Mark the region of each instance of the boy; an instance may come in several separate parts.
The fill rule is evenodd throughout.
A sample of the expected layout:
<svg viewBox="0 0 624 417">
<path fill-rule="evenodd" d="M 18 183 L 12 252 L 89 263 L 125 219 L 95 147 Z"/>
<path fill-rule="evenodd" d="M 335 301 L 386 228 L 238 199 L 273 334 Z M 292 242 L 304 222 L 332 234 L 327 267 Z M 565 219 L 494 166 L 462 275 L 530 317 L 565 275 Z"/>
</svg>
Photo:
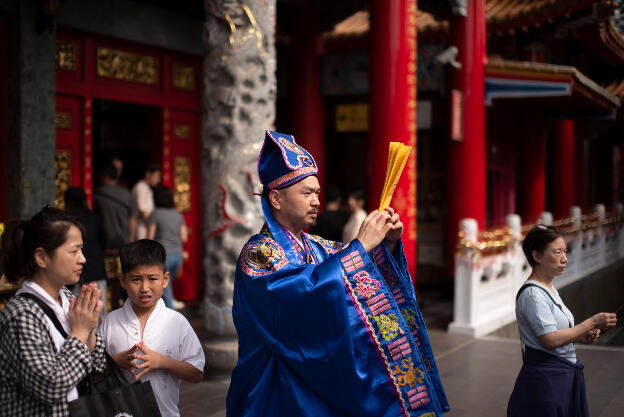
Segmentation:
<svg viewBox="0 0 624 417">
<path fill-rule="evenodd" d="M 166 307 L 161 298 L 164 288 L 169 284 L 169 274 L 165 272 L 166 252 L 161 244 L 151 240 L 143 239 L 125 246 L 120 251 L 122 275 L 120 279 L 121 285 L 128 293 L 128 298 L 122 308 L 116 310 L 107 315 L 100 328 L 100 332 L 105 341 L 106 349 L 116 362 L 132 380 L 150 380 L 162 417 L 178 416 L 179 387 L 181 380 L 197 383 L 202 380 L 205 361 L 203 350 L 198 338 L 189 323 L 183 315 Z"/>
</svg>

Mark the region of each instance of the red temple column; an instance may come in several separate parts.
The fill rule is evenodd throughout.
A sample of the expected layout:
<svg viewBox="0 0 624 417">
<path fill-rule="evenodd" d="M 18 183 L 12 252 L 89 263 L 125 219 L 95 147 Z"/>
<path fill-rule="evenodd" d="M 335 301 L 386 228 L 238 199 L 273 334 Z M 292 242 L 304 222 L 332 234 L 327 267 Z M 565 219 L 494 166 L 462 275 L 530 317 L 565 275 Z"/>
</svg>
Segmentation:
<svg viewBox="0 0 624 417">
<path fill-rule="evenodd" d="M 575 160 L 574 156 L 575 148 L 574 121 L 569 119 L 555 121 L 554 128 L 553 164 L 554 188 L 552 191 L 553 201 L 553 215 L 555 219 L 568 217 L 570 208 L 574 204 L 575 196 L 575 171 L 574 164 Z"/>
<path fill-rule="evenodd" d="M 416 215 L 417 199 L 416 184 L 417 168 L 416 113 L 417 51 L 416 47 L 417 33 L 416 22 L 417 0 L 370 0 L 370 54 L 369 165 L 369 202 L 371 210 L 378 208 L 386 172 L 389 142 L 395 140 L 414 147 L 395 191 L 391 206 L 400 214 L 404 227 L 403 242 L 409 271 L 415 282 L 417 259 L 416 253 L 417 231 L 417 220 Z"/>
<path fill-rule="evenodd" d="M 453 71 L 452 88 L 459 91 L 463 98 L 462 110 L 463 118 L 462 139 L 451 143 L 449 147 L 449 206 L 447 236 L 448 273 L 454 275 L 454 254 L 458 239 L 458 224 L 462 218 L 472 218 L 476 220 L 480 229 L 485 228 L 486 212 L 486 144 L 484 91 L 485 87 L 484 70 L 486 58 L 486 0 L 472 0 L 467 2 L 467 17 L 454 19 L 451 25 L 451 31 L 454 42 L 458 49 L 461 69 Z"/>
<path fill-rule="evenodd" d="M 542 118 L 536 114 L 526 116 L 525 121 L 527 127 L 527 131 L 523 140 L 518 146 L 520 159 L 521 172 L 519 180 L 520 190 L 518 200 L 519 212 L 522 218 L 523 223 L 534 222 L 546 208 L 546 155 L 545 136 Z"/>
<path fill-rule="evenodd" d="M 324 188 L 324 166 L 325 152 L 324 139 L 323 106 L 320 83 L 320 56 L 322 45 L 318 29 L 318 7 L 312 4 L 304 3 L 296 8 L 293 15 L 295 29 L 292 34 L 292 59 L 290 100 L 291 104 L 291 115 L 295 140 L 313 156 L 317 165 L 319 174 L 319 182 Z"/>
</svg>

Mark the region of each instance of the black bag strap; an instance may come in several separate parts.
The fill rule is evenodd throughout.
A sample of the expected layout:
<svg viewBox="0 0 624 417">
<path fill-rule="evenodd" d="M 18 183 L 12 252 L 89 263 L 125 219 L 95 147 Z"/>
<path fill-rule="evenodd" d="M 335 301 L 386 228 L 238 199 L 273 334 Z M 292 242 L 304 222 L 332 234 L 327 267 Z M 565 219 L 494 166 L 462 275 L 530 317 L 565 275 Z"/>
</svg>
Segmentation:
<svg viewBox="0 0 624 417">
<path fill-rule="evenodd" d="M 40 298 L 32 293 L 23 292 L 17 295 L 20 297 L 30 299 L 36 303 L 50 319 L 63 338 L 67 339 L 68 335 L 61 324 L 58 318 L 52 309 Z"/>
<path fill-rule="evenodd" d="M 114 360 L 105 349 L 104 353 L 107 365 L 109 375 L 112 375 L 112 380 L 108 378 L 108 383 L 99 383 L 98 380 L 102 376 L 106 376 L 107 372 L 105 371 L 101 374 L 95 372 L 95 371 L 88 373 L 86 377 L 81 381 L 78 387 L 80 396 L 90 395 L 96 392 L 104 392 L 113 389 L 118 389 L 122 388 L 128 384 L 121 370 Z"/>
<path fill-rule="evenodd" d="M 553 303 L 554 304 L 559 308 L 564 315 L 568 321 L 569 327 L 570 328 L 572 327 L 571 323 L 560 304 L 556 302 L 552 296 L 549 291 L 538 285 L 531 283 L 525 283 L 519 290 L 516 296 L 516 303 L 521 293 L 527 288 L 531 287 L 535 287 L 540 289 L 546 293 Z"/>
</svg>

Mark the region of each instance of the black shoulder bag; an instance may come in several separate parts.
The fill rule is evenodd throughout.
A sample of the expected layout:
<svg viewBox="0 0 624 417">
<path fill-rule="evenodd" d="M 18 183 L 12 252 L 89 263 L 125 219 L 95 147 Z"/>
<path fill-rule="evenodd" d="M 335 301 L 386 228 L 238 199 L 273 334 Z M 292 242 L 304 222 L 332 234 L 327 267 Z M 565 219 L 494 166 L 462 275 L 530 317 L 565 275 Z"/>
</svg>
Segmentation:
<svg viewBox="0 0 624 417">
<path fill-rule="evenodd" d="M 161 416 L 150 381 L 143 382 L 139 381 L 132 383 L 127 383 L 121 370 L 108 353 L 104 350 L 107 366 L 103 373 L 90 372 L 78 385 L 79 399 L 69 402 L 70 416 L 75 417 L 106 417 L 126 414 L 135 417 L 157 417 Z M 69 337 L 54 312 L 45 302 L 35 295 L 30 293 L 22 293 L 17 296 L 29 299 L 35 302 L 51 320 L 56 328 L 64 338 Z"/>
</svg>

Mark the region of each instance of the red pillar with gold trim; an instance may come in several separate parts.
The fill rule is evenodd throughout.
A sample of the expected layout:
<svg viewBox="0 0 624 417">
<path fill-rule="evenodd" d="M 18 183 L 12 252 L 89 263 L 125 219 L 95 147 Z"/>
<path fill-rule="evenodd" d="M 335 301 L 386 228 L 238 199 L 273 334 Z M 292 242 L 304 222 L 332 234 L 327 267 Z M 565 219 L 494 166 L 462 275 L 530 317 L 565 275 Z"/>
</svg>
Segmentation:
<svg viewBox="0 0 624 417">
<path fill-rule="evenodd" d="M 452 21 L 451 28 L 453 39 L 459 51 L 460 70 L 453 70 L 452 87 L 461 93 L 463 98 L 462 111 L 463 116 L 461 141 L 452 141 L 449 148 L 449 201 L 447 250 L 449 274 L 454 275 L 454 258 L 455 248 L 458 241 L 458 224 L 462 218 L 472 218 L 478 221 L 479 230 L 484 228 L 486 219 L 486 145 L 484 92 L 485 88 L 484 69 L 486 58 L 486 0 L 472 0 L 467 2 L 467 18 L 457 18 Z"/>
<path fill-rule="evenodd" d="M 313 156 L 318 168 L 319 183 L 324 187 L 324 160 L 325 148 L 324 144 L 323 105 L 320 83 L 320 61 L 321 45 L 318 22 L 319 18 L 318 6 L 308 3 L 298 5 L 294 13 L 294 25 L 297 29 L 292 32 L 292 87 L 290 95 L 292 108 L 293 132 L 296 141 Z"/>
<path fill-rule="evenodd" d="M 417 35 L 416 22 L 417 0 L 371 0 L 370 5 L 370 104 L 369 117 L 370 121 L 369 138 L 369 199 L 370 209 L 378 208 L 386 172 L 389 141 L 399 141 L 414 148 L 398 184 L 391 204 L 401 216 L 405 229 L 403 240 L 409 270 L 415 282 L 417 259 L 416 245 L 417 241 L 417 219 L 416 215 L 417 199 L 416 181 L 417 171 L 416 104 L 416 85 Z"/>
<path fill-rule="evenodd" d="M 575 160 L 574 155 L 575 150 L 574 129 L 574 121 L 569 119 L 564 120 L 556 120 L 554 128 L 554 150 L 553 154 L 554 164 L 554 189 L 552 190 L 553 196 L 553 211 L 554 219 L 568 217 L 570 207 L 574 205 L 575 193 L 575 173 L 574 164 Z"/>
</svg>

